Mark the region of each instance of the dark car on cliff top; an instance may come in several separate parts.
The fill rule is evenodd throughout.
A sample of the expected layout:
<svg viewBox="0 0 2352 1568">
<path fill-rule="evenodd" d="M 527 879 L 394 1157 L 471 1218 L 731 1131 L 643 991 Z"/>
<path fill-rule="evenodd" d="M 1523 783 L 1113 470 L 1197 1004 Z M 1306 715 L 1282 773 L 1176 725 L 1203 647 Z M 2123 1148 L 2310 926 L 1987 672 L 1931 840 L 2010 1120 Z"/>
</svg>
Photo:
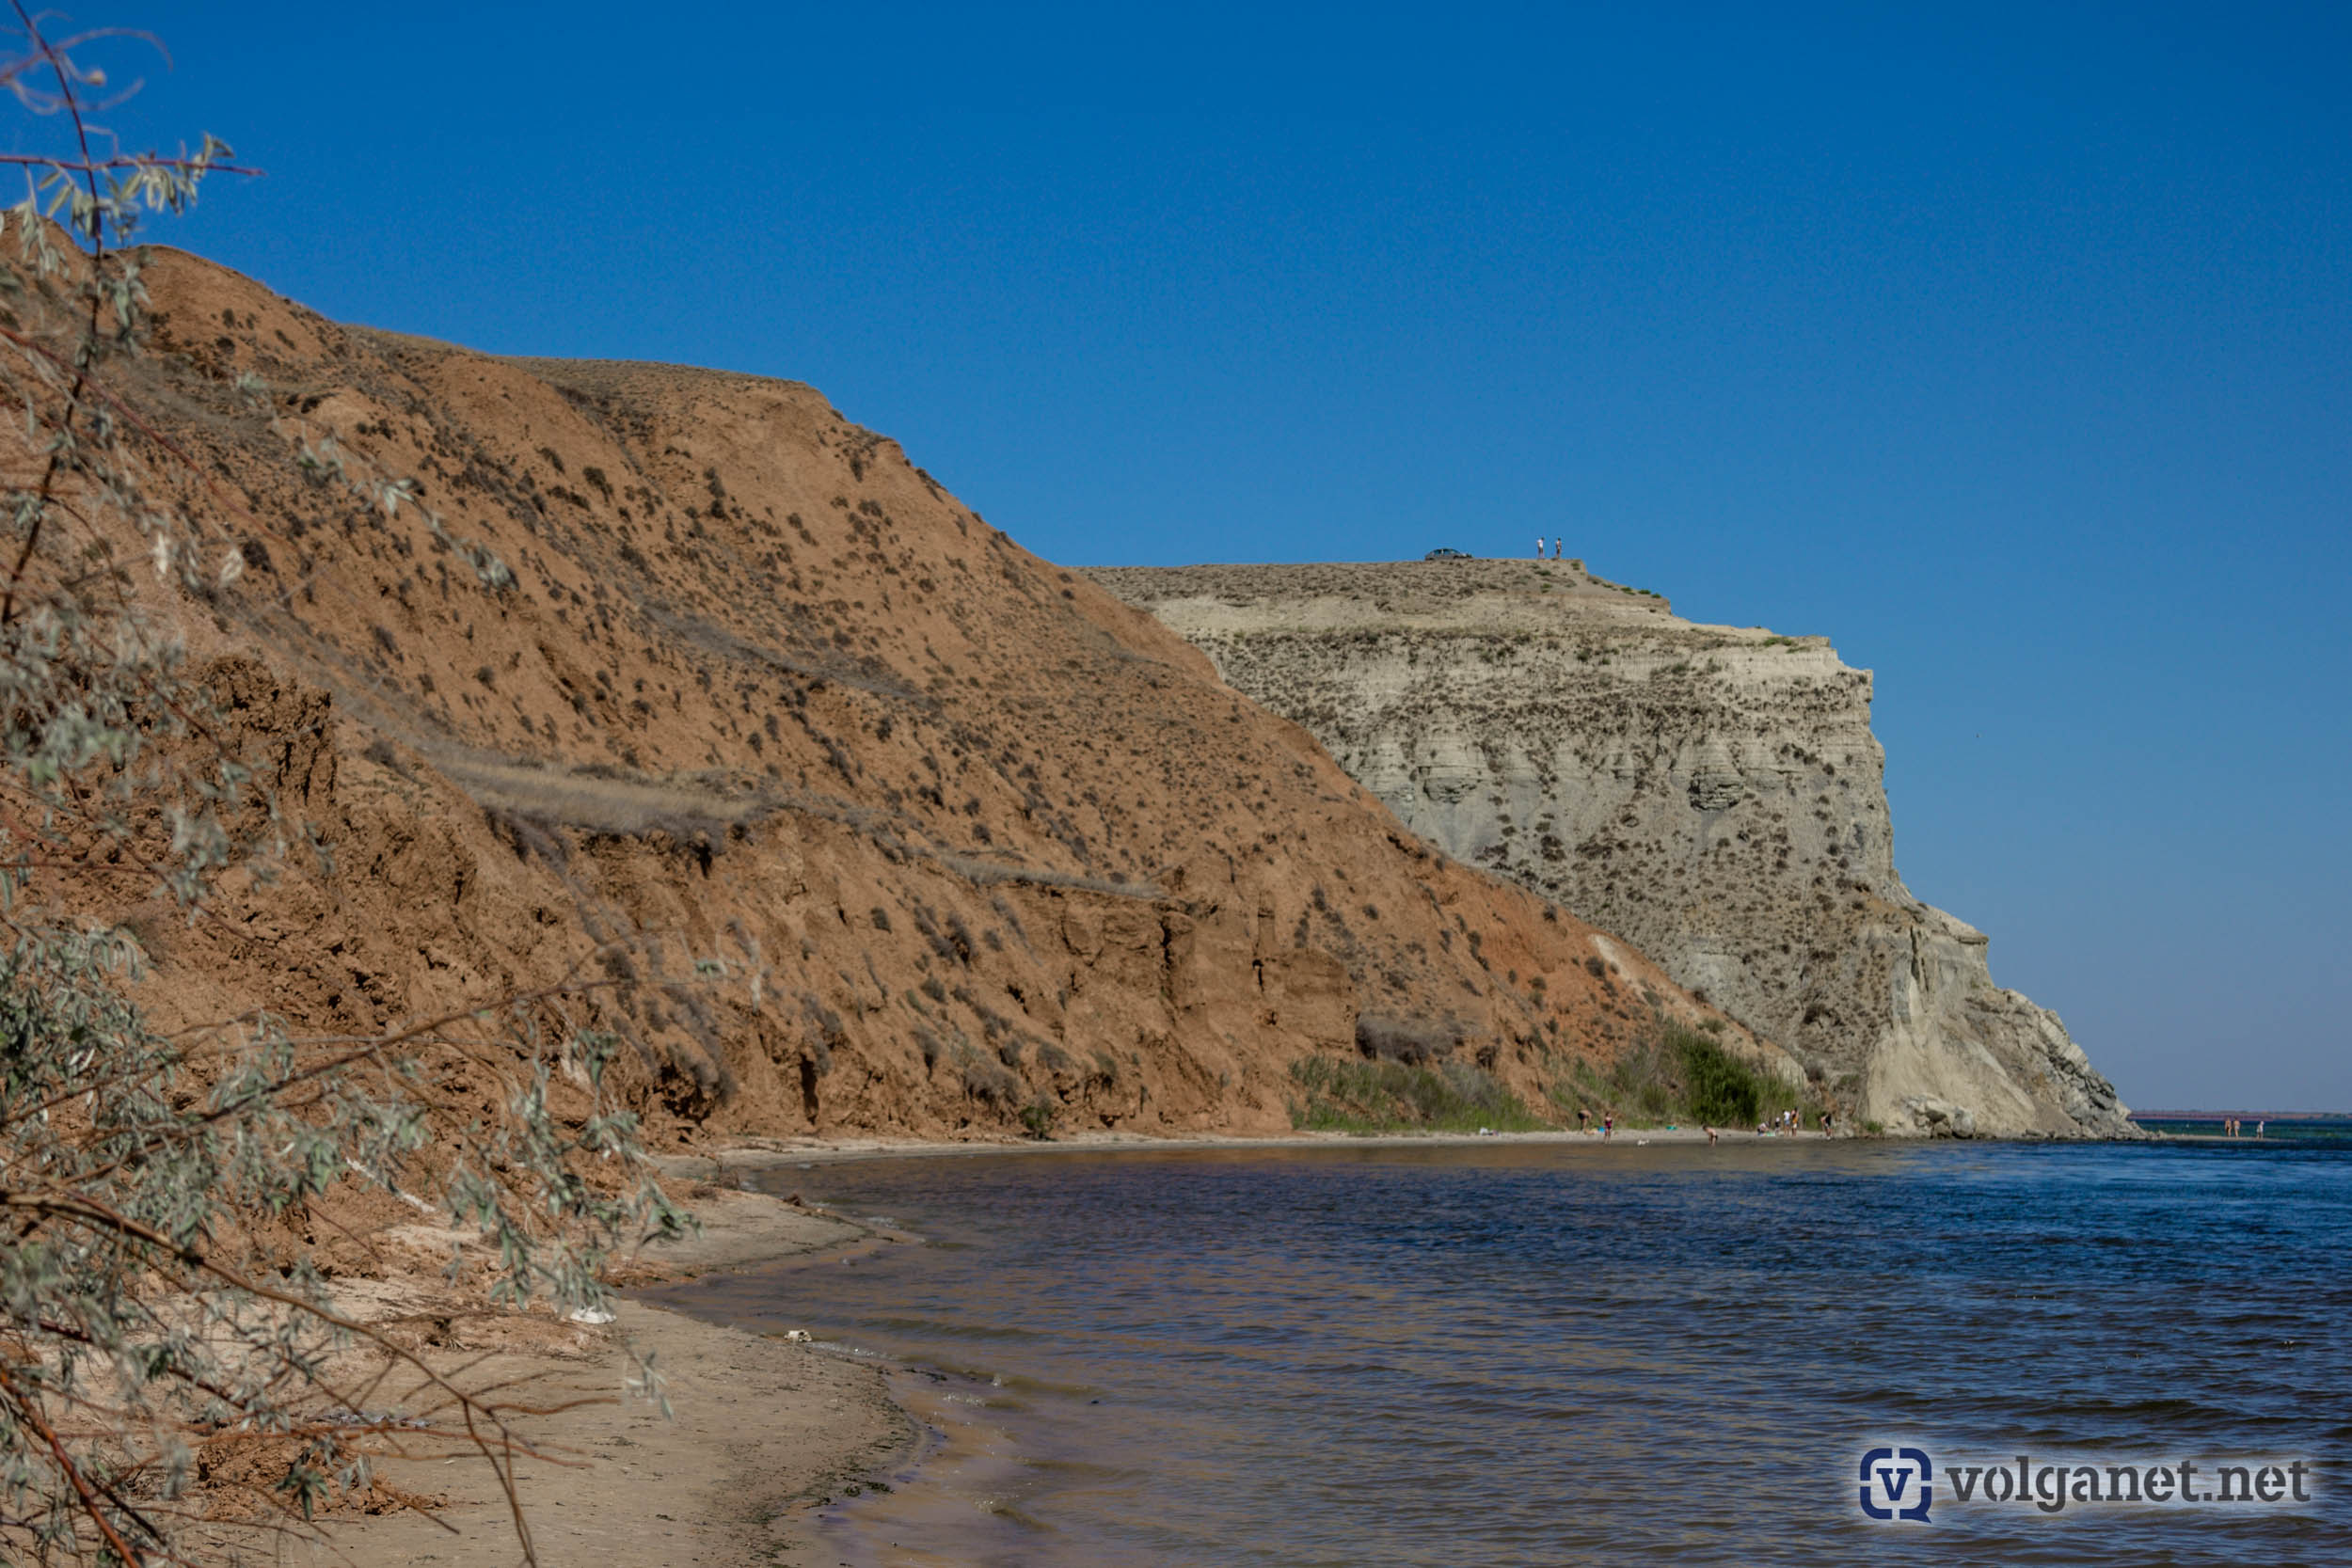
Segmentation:
<svg viewBox="0 0 2352 1568">
<path fill-rule="evenodd" d="M 1427 562 L 1444 561 L 1470 560 L 1474 558 L 1468 552 L 1449 547 L 1440 547 L 1430 551 L 1423 557 Z"/>
</svg>

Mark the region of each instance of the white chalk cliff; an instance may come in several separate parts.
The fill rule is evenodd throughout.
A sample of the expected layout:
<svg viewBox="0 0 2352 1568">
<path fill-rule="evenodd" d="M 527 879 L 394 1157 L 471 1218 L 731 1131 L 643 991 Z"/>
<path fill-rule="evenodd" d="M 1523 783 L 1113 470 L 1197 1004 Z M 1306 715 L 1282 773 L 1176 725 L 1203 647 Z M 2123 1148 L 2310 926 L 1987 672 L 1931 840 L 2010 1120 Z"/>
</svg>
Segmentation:
<svg viewBox="0 0 2352 1568">
<path fill-rule="evenodd" d="M 1390 564 L 1101 569 L 1089 575 L 1202 648 L 1237 690 L 1304 726 L 1404 823 L 1451 855 L 1513 879 L 1643 947 L 1673 978 L 1796 1055 L 1826 1099 L 1893 1132 L 1947 1135 L 2132 1135 L 2123 1105 L 2053 1013 L 1992 982 L 1983 933 L 1911 895 L 1895 868 L 1882 750 L 1870 729 L 1871 674 L 1844 666 L 1825 640 L 1685 622 L 1659 597 L 1597 579 L 1573 562 L 1452 562 Z"/>
</svg>

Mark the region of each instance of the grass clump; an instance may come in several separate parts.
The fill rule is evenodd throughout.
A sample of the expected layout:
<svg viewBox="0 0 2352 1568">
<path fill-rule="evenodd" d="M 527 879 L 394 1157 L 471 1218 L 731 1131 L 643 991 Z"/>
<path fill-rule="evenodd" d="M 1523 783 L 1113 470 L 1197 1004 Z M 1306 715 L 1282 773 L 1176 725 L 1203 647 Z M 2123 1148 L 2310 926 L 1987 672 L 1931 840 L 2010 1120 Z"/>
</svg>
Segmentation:
<svg viewBox="0 0 2352 1568">
<path fill-rule="evenodd" d="M 1057 1108 L 1051 1100 L 1041 1094 L 1021 1109 L 1020 1119 L 1028 1136 L 1038 1141 L 1051 1141 Z"/>
<path fill-rule="evenodd" d="M 1291 1105 L 1293 1125 L 1300 1130 L 1369 1133 L 1399 1132 L 1540 1131 L 1549 1127 L 1512 1092 L 1481 1069 L 1460 1061 L 1425 1066 L 1390 1058 L 1357 1060 L 1312 1057 L 1293 1064 L 1290 1074 L 1300 1095 Z"/>
</svg>

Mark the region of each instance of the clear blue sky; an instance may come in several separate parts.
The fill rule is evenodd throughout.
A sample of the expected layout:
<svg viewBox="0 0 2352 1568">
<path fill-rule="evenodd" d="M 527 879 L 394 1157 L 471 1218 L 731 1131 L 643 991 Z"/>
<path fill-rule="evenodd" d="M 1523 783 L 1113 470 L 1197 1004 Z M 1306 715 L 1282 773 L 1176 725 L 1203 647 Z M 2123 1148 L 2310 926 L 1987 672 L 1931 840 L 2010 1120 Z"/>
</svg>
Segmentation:
<svg viewBox="0 0 2352 1568">
<path fill-rule="evenodd" d="M 2352 1107 L 2352 760 L 2345 600 L 2352 584 L 2352 8 L 2244 6 L 1496 8 L 745 8 L 121 5 L 104 19 L 156 27 L 178 61 L 117 124 L 141 141 L 213 129 L 270 171 L 168 232 L 329 314 L 503 351 L 691 361 L 811 381 L 1041 554 L 1071 562 L 1412 557 L 1436 545 L 1514 554 L 1538 531 L 1698 618 L 1830 634 L 1850 663 L 1875 669 L 1900 863 L 1915 891 L 1988 929 L 1996 977 L 2057 1008 L 2133 1103 Z"/>
</svg>

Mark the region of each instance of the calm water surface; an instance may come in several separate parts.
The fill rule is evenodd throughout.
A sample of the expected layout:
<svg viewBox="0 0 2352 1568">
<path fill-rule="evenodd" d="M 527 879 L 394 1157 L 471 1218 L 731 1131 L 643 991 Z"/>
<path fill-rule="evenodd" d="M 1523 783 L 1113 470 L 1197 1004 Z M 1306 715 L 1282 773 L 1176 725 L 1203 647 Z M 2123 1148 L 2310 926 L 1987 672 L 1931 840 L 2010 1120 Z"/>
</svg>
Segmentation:
<svg viewBox="0 0 2352 1568">
<path fill-rule="evenodd" d="M 2352 1564 L 2352 1157 L 2340 1148 L 1798 1144 L 1733 1147 L 1544 1145 L 1025 1155 L 832 1164 L 767 1173 L 763 1184 L 902 1226 L 923 1239 L 855 1259 L 777 1268 L 661 1292 L 673 1305 L 755 1327 L 793 1328 L 903 1364 L 894 1382 L 933 1433 L 928 1451 L 895 1484 L 825 1510 L 829 1563 L 1150 1564 L 1974 1563 Z M 2297 1516 L 2222 1508 L 2037 1514 L 1939 1504 L 1931 1525 L 1871 1527 L 1859 1519 L 1854 1466 L 1877 1438 L 1919 1442 L 1940 1455 L 2167 1461 L 2256 1453 L 2319 1461 L 2320 1503 Z"/>
</svg>

